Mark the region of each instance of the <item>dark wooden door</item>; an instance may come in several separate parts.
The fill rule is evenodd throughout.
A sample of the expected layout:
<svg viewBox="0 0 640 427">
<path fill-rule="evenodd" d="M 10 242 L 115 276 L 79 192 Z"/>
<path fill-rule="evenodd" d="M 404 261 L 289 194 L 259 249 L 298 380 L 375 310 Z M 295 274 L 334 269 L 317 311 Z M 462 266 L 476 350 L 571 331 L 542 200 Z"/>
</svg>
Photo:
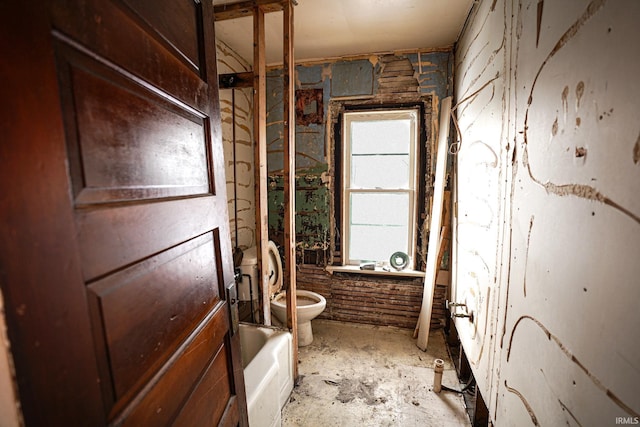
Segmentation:
<svg viewBox="0 0 640 427">
<path fill-rule="evenodd" d="M 186 0 L 64 0 L 27 2 L 10 0 L 0 4 L 2 62 L 0 75 L 2 88 L 0 194 L 2 236 L 0 242 L 0 277 L 20 401 L 27 426 L 172 425 L 199 426 L 248 424 L 238 336 L 233 333 L 230 299 L 224 290 L 233 280 L 218 99 L 212 1 Z"/>
</svg>

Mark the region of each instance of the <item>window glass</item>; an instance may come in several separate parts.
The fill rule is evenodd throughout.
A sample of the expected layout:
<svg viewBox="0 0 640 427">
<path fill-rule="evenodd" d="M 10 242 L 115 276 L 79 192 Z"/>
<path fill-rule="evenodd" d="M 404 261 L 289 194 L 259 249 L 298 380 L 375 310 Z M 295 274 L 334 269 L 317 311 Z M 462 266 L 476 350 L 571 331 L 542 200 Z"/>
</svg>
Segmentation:
<svg viewBox="0 0 640 427">
<path fill-rule="evenodd" d="M 408 244 L 407 230 L 398 228 L 358 225 L 351 228 L 350 235 L 350 253 L 351 259 L 361 261 L 388 261 L 393 253 L 397 251 L 401 251 L 405 252 Z"/>
<path fill-rule="evenodd" d="M 348 264 L 357 264 L 362 261 L 387 261 L 394 252 L 403 251 L 413 258 L 415 229 L 416 165 L 417 138 L 418 132 L 417 123 L 418 117 L 417 110 L 344 112 L 343 138 L 345 150 L 343 154 L 345 169 L 343 175 L 343 191 L 344 261 Z"/>
<path fill-rule="evenodd" d="M 362 193 L 352 192 L 350 195 L 351 218 L 350 222 L 352 225 L 365 224 L 383 226 L 406 226 L 408 221 L 409 205 L 409 193 Z"/>
<path fill-rule="evenodd" d="M 409 189 L 410 181 L 410 155 L 353 155 L 351 161 L 351 188 L 356 189 Z"/>
<path fill-rule="evenodd" d="M 374 260 L 379 261 L 388 259 L 393 252 L 400 251 L 406 251 L 408 246 L 409 216 L 409 194 L 360 193 L 352 193 L 350 206 L 351 216 L 349 245 L 351 258 L 361 260 Z"/>
<path fill-rule="evenodd" d="M 361 119 L 351 122 L 351 154 L 365 154 L 386 153 L 409 154 L 411 134 L 411 120 L 390 118 L 383 120 L 376 119 L 366 120 L 366 114 L 365 119 Z"/>
</svg>

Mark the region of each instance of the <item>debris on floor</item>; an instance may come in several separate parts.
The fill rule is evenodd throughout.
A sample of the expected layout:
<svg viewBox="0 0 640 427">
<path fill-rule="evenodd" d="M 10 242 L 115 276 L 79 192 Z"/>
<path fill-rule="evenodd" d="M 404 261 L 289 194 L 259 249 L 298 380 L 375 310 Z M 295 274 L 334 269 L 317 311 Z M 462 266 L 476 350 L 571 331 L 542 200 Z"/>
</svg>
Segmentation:
<svg viewBox="0 0 640 427">
<path fill-rule="evenodd" d="M 442 330 L 436 330 L 430 334 L 428 352 L 423 352 L 417 348 L 410 330 L 391 327 L 382 327 L 317 319 L 313 321 L 314 337 L 313 344 L 299 349 L 299 377 L 289 402 L 283 410 L 282 425 L 286 427 L 343 426 L 365 425 L 370 426 L 442 426 L 449 427 L 470 425 L 461 395 L 454 393 L 432 393 L 431 388 L 433 381 L 433 359 L 443 359 L 445 363 L 443 384 L 458 386 L 455 370 L 447 351 Z"/>
</svg>

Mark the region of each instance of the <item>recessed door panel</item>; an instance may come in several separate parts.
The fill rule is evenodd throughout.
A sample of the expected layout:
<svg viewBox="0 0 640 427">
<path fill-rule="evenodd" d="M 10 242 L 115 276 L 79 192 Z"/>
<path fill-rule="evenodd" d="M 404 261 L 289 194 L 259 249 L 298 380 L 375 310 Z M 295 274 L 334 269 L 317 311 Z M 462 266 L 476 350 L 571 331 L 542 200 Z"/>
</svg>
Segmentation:
<svg viewBox="0 0 640 427">
<path fill-rule="evenodd" d="M 103 338 L 107 349 L 110 372 L 116 398 L 120 398 L 136 384 L 140 377 L 150 377 L 176 350 L 192 330 L 220 300 L 217 284 L 219 280 L 216 264 L 212 233 L 200 237 L 154 256 L 96 282 L 89 286 L 90 294 L 95 296 L 95 308 L 101 321 Z"/>
<path fill-rule="evenodd" d="M 63 39 L 56 46 L 59 76 L 63 90 L 61 94 L 66 109 L 65 126 L 76 206 L 97 203 L 111 203 L 204 194 L 213 192 L 210 177 L 209 121 L 203 114 L 185 105 L 175 98 L 113 64 L 104 58 L 92 56 L 84 49 L 76 48 Z"/>
<path fill-rule="evenodd" d="M 125 415 L 123 426 L 142 426 L 165 425 L 177 416 L 178 412 L 185 402 L 190 400 L 192 396 L 198 396 L 202 395 L 198 390 L 202 382 L 206 382 L 204 378 L 217 374 L 219 383 L 213 390 L 222 390 L 224 394 L 220 396 L 209 396 L 209 401 L 204 403 L 204 412 L 210 411 L 219 418 L 223 412 L 214 408 L 219 407 L 223 408 L 229 399 L 230 379 L 226 369 L 230 363 L 229 356 L 230 350 L 226 342 L 220 343 L 219 331 L 228 329 L 227 318 L 221 310 L 206 320 L 203 328 L 198 333 L 193 340 L 186 345 L 185 349 L 178 358 L 168 364 L 167 372 L 158 377 L 152 388 L 130 414 Z M 214 423 L 204 423 L 203 425 L 214 425 Z"/>
<path fill-rule="evenodd" d="M 169 2 L 163 8 L 158 8 L 156 0 L 139 0 L 135 1 L 125 0 L 126 4 L 149 24 L 152 29 L 177 51 L 179 55 L 198 72 L 200 68 L 201 40 L 202 33 L 201 6 L 200 1 L 179 1 Z"/>
</svg>

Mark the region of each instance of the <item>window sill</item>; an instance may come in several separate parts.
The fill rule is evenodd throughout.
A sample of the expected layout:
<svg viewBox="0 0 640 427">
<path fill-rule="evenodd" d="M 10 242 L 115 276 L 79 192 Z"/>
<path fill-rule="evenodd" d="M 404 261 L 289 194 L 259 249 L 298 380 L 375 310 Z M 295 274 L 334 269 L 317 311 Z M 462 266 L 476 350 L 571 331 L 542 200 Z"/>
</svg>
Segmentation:
<svg viewBox="0 0 640 427">
<path fill-rule="evenodd" d="M 327 266 L 326 271 L 332 274 L 336 273 L 362 274 L 367 275 L 375 275 L 395 277 L 425 277 L 425 272 L 410 269 L 406 269 L 399 271 L 392 269 L 389 271 L 384 270 L 380 267 L 376 267 L 375 270 L 363 270 L 356 266 L 351 265 L 349 266 Z"/>
</svg>

